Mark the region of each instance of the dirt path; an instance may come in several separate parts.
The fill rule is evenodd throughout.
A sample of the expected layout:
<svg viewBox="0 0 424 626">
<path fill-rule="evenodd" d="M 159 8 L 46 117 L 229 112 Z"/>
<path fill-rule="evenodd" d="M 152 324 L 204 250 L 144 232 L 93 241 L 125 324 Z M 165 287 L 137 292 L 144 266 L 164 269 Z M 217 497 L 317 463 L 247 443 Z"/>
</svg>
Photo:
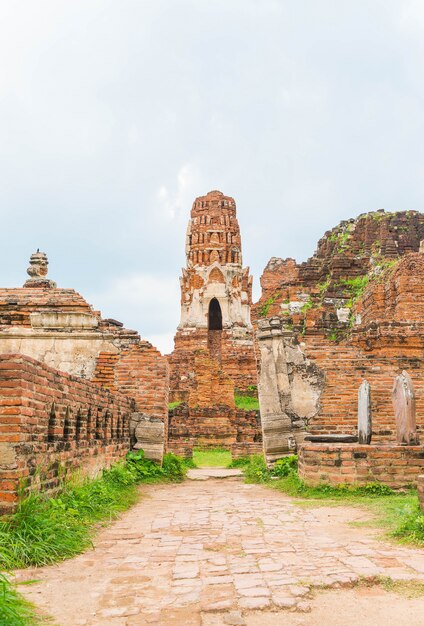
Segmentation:
<svg viewBox="0 0 424 626">
<path fill-rule="evenodd" d="M 25 571 L 19 574 L 21 580 L 38 579 L 39 583 L 21 588 L 22 592 L 60 626 L 114 626 L 147 625 L 215 626 L 223 624 L 262 626 L 282 624 L 309 625 L 399 624 L 418 625 L 424 623 L 424 598 L 409 600 L 375 589 L 346 590 L 315 595 L 314 586 L 348 587 L 362 577 L 384 576 L 396 579 L 424 579 L 424 551 L 391 545 L 381 541 L 370 531 L 349 526 L 348 522 L 365 518 L 365 513 L 359 509 L 344 507 L 300 508 L 289 498 L 273 490 L 230 480 L 209 480 L 204 482 L 188 481 L 181 484 L 143 487 L 143 499 L 119 520 L 99 534 L 94 550 L 57 566 Z"/>
</svg>

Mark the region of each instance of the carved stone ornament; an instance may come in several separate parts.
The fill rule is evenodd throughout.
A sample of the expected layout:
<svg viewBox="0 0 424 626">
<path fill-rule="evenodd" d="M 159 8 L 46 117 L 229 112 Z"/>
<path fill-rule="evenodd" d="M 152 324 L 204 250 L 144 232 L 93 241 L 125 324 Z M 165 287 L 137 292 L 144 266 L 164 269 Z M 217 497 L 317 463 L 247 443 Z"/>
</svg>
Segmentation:
<svg viewBox="0 0 424 626">
<path fill-rule="evenodd" d="M 46 253 L 38 251 L 33 253 L 30 258 L 30 264 L 27 270 L 27 272 L 30 277 L 23 286 L 25 287 L 31 287 L 54 288 L 56 287 L 56 283 L 46 278 L 48 273 L 48 259 Z"/>
</svg>

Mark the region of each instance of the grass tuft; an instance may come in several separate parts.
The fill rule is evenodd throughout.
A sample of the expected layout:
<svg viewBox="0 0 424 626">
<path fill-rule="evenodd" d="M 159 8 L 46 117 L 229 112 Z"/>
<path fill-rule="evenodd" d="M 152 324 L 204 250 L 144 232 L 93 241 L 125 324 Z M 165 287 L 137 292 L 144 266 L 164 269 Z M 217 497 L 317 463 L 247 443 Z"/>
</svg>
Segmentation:
<svg viewBox="0 0 424 626">
<path fill-rule="evenodd" d="M 27 602 L 24 598 L 17 593 L 15 587 L 5 575 L 0 572 L 0 624 L 6 626 L 35 626 L 38 622 L 35 612 L 31 604 Z"/>
</svg>

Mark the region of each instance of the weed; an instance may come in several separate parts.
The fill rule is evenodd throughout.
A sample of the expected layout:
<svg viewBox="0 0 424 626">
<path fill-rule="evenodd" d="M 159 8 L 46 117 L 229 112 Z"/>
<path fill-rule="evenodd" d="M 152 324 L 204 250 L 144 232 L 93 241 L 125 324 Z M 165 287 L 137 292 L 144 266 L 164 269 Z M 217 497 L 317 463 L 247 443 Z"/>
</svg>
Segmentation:
<svg viewBox="0 0 424 626">
<path fill-rule="evenodd" d="M 269 481 L 271 477 L 271 473 L 267 467 L 263 455 L 251 455 L 249 464 L 244 467 L 244 473 L 246 482 L 251 483 L 265 483 Z"/>
<path fill-rule="evenodd" d="M 176 401 L 174 402 L 170 402 L 168 405 L 168 410 L 170 410 L 170 411 L 176 408 L 182 404 L 184 403 L 181 401 Z"/>
<path fill-rule="evenodd" d="M 327 291 L 330 285 L 331 281 L 331 277 L 329 275 L 324 282 L 317 284 L 317 288 L 319 292 L 320 297 L 322 298 Z"/>
<path fill-rule="evenodd" d="M 272 475 L 278 477 L 286 477 L 293 473 L 296 473 L 298 468 L 298 459 L 297 455 L 291 455 L 278 460 L 277 460 L 272 469 Z"/>
<path fill-rule="evenodd" d="M 280 292 L 277 292 L 266 301 L 259 311 L 259 316 L 262 317 L 267 317 L 267 316 L 272 305 L 274 304 L 281 294 Z"/>
<path fill-rule="evenodd" d="M 308 310 L 312 309 L 314 306 L 314 305 L 312 300 L 310 296 L 308 300 L 301 308 L 301 312 L 305 315 L 306 314 Z"/>
<path fill-rule="evenodd" d="M 250 457 L 238 457 L 240 458 L 233 459 L 229 465 L 228 464 L 228 468 L 232 469 L 243 468 L 250 464 Z"/>
<path fill-rule="evenodd" d="M 414 580 L 394 580 L 389 577 L 378 577 L 378 582 L 385 591 L 395 593 L 409 599 L 424 597 L 424 584 L 422 581 Z"/>
<path fill-rule="evenodd" d="M 417 508 L 406 515 L 402 522 L 394 532 L 393 535 L 401 540 L 420 545 L 424 545 L 424 514 Z"/>
</svg>

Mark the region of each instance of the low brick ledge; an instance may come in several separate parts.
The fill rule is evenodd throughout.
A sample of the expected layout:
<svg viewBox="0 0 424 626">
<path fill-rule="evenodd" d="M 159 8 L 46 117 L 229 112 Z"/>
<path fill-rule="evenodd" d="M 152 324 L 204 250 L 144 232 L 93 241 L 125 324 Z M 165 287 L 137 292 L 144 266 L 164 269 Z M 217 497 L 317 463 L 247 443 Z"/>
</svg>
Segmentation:
<svg viewBox="0 0 424 626">
<path fill-rule="evenodd" d="M 349 444 L 333 444 L 303 443 L 299 450 L 299 475 L 306 482 L 311 485 L 326 483 L 335 485 L 344 483 L 357 484 L 365 484 L 371 482 L 379 482 L 396 489 L 419 484 L 418 477 L 424 473 L 424 446 L 407 446 L 376 444 L 367 445 Z"/>
</svg>

